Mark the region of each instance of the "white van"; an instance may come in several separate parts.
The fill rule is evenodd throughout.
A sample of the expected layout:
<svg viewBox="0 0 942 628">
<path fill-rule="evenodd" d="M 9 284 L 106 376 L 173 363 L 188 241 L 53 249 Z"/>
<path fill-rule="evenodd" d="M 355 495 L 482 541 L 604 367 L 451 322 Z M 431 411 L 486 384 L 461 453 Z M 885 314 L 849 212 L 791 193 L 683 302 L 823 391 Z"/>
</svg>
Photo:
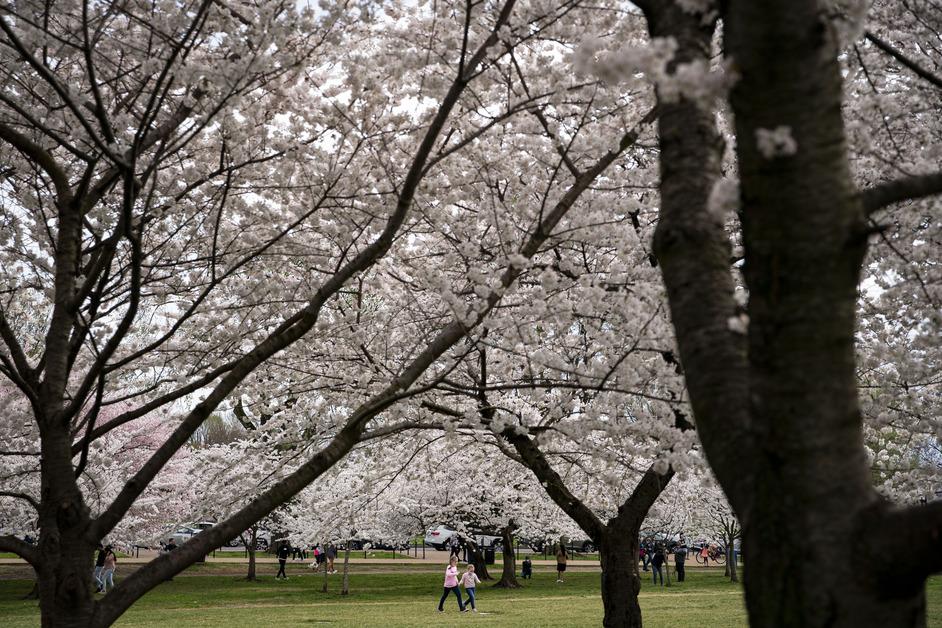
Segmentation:
<svg viewBox="0 0 942 628">
<path fill-rule="evenodd" d="M 439 550 L 443 550 L 447 548 L 452 537 L 458 534 L 456 530 L 446 525 L 440 524 L 428 530 L 424 540 L 425 544 Z M 501 544 L 501 537 L 479 533 L 473 533 L 473 539 L 476 545 L 481 548 L 497 546 Z"/>
</svg>

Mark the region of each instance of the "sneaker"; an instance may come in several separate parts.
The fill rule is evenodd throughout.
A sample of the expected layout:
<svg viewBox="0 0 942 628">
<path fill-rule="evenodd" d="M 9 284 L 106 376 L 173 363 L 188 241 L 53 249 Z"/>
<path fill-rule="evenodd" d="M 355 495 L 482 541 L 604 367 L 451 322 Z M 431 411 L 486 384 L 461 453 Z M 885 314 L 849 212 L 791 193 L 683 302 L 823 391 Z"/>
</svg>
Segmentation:
<svg viewBox="0 0 942 628">
<path fill-rule="evenodd" d="M 474 609 L 473 607 L 472 611 L 473 613 L 477 613 L 478 612 L 475 607 Z"/>
<path fill-rule="evenodd" d="M 441 608 L 439 608 L 436 610 L 440 613 L 442 613 L 445 611 Z"/>
</svg>

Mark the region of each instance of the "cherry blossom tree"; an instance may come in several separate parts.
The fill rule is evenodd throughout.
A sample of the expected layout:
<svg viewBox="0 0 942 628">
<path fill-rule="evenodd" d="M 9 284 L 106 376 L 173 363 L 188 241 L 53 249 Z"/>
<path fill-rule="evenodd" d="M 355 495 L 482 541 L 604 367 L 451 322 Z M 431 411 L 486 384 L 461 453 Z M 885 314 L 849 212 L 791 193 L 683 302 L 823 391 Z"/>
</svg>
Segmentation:
<svg viewBox="0 0 942 628">
<path fill-rule="evenodd" d="M 636 142 L 652 119 L 647 102 L 634 103 L 595 81 L 575 82 L 564 63 L 547 72 L 598 13 L 580 3 L 516 2 L 398 7 L 372 13 L 343 3 L 318 5 L 317 13 L 279 4 L 203 2 L 171 7 L 156 3 L 21 3 L 0 13 L 3 86 L 0 96 L 0 147 L 3 157 L 0 371 L 25 397 L 38 440 L 28 453 L 41 460 L 39 496 L 2 489 L 35 509 L 40 535 L 36 548 L 8 535 L 0 538 L 0 548 L 16 552 L 38 569 L 44 625 L 108 625 L 149 589 L 248 528 L 341 460 L 362 439 L 390 434 L 418 420 L 409 398 L 433 385 L 468 355 L 463 342 L 513 288 L 531 258 L 545 254 L 549 240 L 607 189 L 603 174 Z M 267 487 L 230 509 L 227 518 L 135 572 L 99 601 L 92 597 L 90 558 L 97 542 L 116 531 L 158 476 L 212 413 L 238 393 L 256 406 L 261 430 L 278 460 Z M 123 480 L 113 499 L 93 508 L 81 480 L 97 440 L 146 416 L 159 416 L 172 430 Z M 552 113 L 533 115 L 553 100 L 587 123 L 577 139 L 554 133 Z M 477 256 L 472 267 L 460 264 L 461 256 Z M 130 406 L 112 418 L 103 410 Z"/>
<path fill-rule="evenodd" d="M 638 625 L 641 620 L 637 564 L 624 558 L 638 553 L 638 532 L 652 505 L 677 469 L 685 466 L 695 438 L 685 417 L 686 407 L 658 273 L 646 244 L 655 223 L 655 211 L 641 204 L 657 174 L 643 166 L 651 161 L 645 151 L 634 151 L 631 156 L 641 167 L 624 177 L 631 180 L 613 191 L 613 203 L 625 203 L 627 210 L 608 211 L 558 239 L 552 264 L 534 264 L 521 281 L 520 291 L 529 298 L 507 305 L 488 320 L 485 330 L 476 335 L 476 359 L 455 370 L 423 404 L 429 410 L 450 418 L 452 427 L 478 431 L 481 439 L 501 449 L 508 457 L 527 467 L 554 502 L 579 525 L 579 537 L 589 538 L 600 551 L 603 573 L 604 625 Z"/>
<path fill-rule="evenodd" d="M 21 537 L 29 535 L 35 538 L 41 533 L 35 512 L 41 498 L 41 469 L 37 459 L 40 439 L 29 413 L 28 402 L 21 393 L 7 384 L 2 387 L 3 411 L 7 419 L 0 441 L 2 481 L 6 488 L 3 494 L 4 515 L 0 523 L 0 532 Z M 193 518 L 192 506 L 197 500 L 198 491 L 194 481 L 201 473 L 201 465 L 190 449 L 182 448 L 166 465 L 117 526 L 108 534 L 107 542 L 132 550 L 135 544 L 148 545 L 163 534 L 169 525 Z M 89 450 L 82 475 L 77 479 L 91 510 L 100 512 L 120 491 L 126 478 L 132 475 L 141 459 L 153 454 L 172 431 L 172 427 L 156 416 L 148 416 L 132 424 L 122 425 L 96 441 Z M 120 407 L 111 406 L 102 410 L 101 416 L 106 420 L 120 415 Z"/>
<path fill-rule="evenodd" d="M 765 626 L 839 626 L 922 625 L 925 621 L 924 579 L 942 566 L 938 542 L 942 503 L 901 508 L 880 497 L 873 485 L 857 384 L 855 337 L 858 289 L 869 242 L 880 229 L 871 223 L 890 205 L 939 192 L 942 182 L 933 162 L 905 172 L 856 181 L 853 175 L 842 103 L 844 81 L 840 60 L 843 48 L 860 37 L 867 3 L 807 1 L 641 2 L 653 37 L 671 37 L 677 45 L 667 75 L 688 79 L 679 94 L 669 82 L 659 87 L 660 213 L 653 246 L 663 273 L 698 434 L 710 464 L 743 526 L 743 547 L 749 562 L 744 578 L 750 623 Z M 730 236 L 710 197 L 722 182 L 723 148 L 713 109 L 698 96 L 717 18 L 722 18 L 723 55 L 738 77 L 730 94 L 738 187 L 738 222 L 733 228 L 743 244 L 743 277 L 749 294 L 745 307 L 736 298 Z M 899 86 L 926 79 L 901 59 L 896 59 Z M 808 542 L 832 568 L 823 571 L 804 557 Z M 860 560 L 844 561 L 847 545 L 868 548 Z M 891 565 L 884 560 L 887 553 L 906 557 Z"/>
</svg>

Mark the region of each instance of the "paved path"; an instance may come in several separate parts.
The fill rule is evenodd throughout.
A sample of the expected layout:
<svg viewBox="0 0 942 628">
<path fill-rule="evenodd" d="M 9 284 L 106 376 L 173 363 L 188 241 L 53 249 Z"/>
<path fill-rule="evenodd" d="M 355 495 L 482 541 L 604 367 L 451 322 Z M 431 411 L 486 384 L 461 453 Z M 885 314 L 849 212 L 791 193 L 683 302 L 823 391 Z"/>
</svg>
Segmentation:
<svg viewBox="0 0 942 628">
<path fill-rule="evenodd" d="M 414 565 L 423 564 L 446 565 L 450 556 L 449 552 L 425 549 L 424 556 L 420 547 L 417 558 L 413 553 L 407 557 L 385 558 L 372 557 L 362 551 L 351 551 L 350 562 L 354 564 Z M 248 559 L 243 550 L 227 550 L 219 550 L 207 557 L 206 563 L 246 564 Z M 154 550 L 140 550 L 138 556 L 121 558 L 120 562 L 127 564 L 141 564 L 149 562 L 159 554 Z M 531 560 L 534 565 L 555 565 L 555 558 L 542 559 L 542 554 L 531 554 Z M 277 564 L 277 559 L 269 554 L 258 552 L 255 561 L 260 564 Z M 599 566 L 599 560 L 583 560 L 570 560 L 569 566 Z M 25 561 L 18 558 L 0 558 L 0 565 L 24 565 Z M 337 558 L 338 565 L 344 560 L 342 551 Z M 518 563 L 522 563 L 523 557 L 518 554 Z M 314 558 L 309 556 L 306 562 L 310 563 Z M 289 559 L 289 563 L 299 563 Z M 496 564 L 503 564 L 500 559 Z"/>
</svg>

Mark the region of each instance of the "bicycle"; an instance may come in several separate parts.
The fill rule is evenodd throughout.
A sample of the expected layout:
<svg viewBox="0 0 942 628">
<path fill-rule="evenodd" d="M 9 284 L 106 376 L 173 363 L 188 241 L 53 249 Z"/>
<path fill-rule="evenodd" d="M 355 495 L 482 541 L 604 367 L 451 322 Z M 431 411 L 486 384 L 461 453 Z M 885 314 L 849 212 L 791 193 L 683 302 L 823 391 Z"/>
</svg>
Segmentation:
<svg viewBox="0 0 942 628">
<path fill-rule="evenodd" d="M 726 555 L 725 548 L 714 546 L 710 546 L 707 551 L 707 557 L 703 557 L 702 548 L 695 553 L 695 558 L 698 564 L 709 564 L 709 560 L 719 565 L 725 564 L 726 560 Z"/>
</svg>

